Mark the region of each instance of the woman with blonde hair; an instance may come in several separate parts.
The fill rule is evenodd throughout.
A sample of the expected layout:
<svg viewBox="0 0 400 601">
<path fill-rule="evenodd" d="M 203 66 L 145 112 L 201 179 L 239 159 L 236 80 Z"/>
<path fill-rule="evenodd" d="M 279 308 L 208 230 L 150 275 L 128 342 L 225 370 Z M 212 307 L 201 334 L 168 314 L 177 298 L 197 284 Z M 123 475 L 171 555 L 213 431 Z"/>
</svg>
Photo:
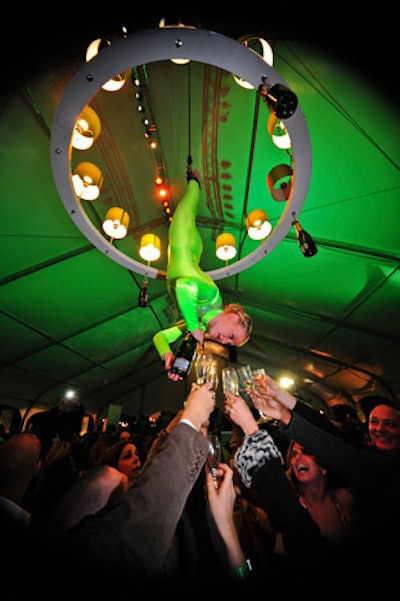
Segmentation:
<svg viewBox="0 0 400 601">
<path fill-rule="evenodd" d="M 241 346 L 247 342 L 252 330 L 252 320 L 241 305 L 232 303 L 224 306 L 221 294 L 218 287 L 212 278 L 199 267 L 203 246 L 202 240 L 196 224 L 196 219 L 201 187 L 199 173 L 189 168 L 187 172 L 187 189 L 176 210 L 169 228 L 167 283 L 168 290 L 176 302 L 183 320 L 174 326 L 156 333 L 153 338 L 154 345 L 163 361 L 169 378 L 173 380 L 183 379 L 179 376 L 169 372 L 174 359 L 170 344 L 179 339 L 188 330 L 202 347 L 205 336 L 222 344 L 230 344 L 234 346 Z"/>
</svg>

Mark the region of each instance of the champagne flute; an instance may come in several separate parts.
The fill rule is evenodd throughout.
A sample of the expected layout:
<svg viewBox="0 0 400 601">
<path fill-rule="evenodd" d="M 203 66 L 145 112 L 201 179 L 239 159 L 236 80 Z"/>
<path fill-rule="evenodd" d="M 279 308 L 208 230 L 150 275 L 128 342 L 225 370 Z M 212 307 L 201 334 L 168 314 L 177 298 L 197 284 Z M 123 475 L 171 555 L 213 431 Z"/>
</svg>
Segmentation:
<svg viewBox="0 0 400 601">
<path fill-rule="evenodd" d="M 265 373 L 265 372 L 264 368 L 260 368 L 256 369 L 253 369 L 252 371 L 253 389 L 257 390 L 257 380 L 260 380 Z M 257 421 L 258 424 L 262 424 L 267 422 L 272 421 L 272 418 L 264 414 L 261 410 L 257 409 L 259 414 L 259 417 Z"/>
<path fill-rule="evenodd" d="M 221 444 L 219 439 L 216 434 L 208 434 L 209 450 L 207 456 L 207 464 L 211 472 L 216 488 L 218 488 L 218 479 L 216 471 L 221 461 Z"/>
<path fill-rule="evenodd" d="M 257 380 L 263 375 L 265 375 L 265 370 L 262 368 L 256 369 L 252 369 L 250 365 L 246 365 L 244 366 L 240 366 L 237 370 L 240 380 L 244 386 L 245 390 L 257 390 Z M 258 409 L 259 417 L 256 423 L 260 424 L 265 423 L 272 420 Z"/>
<path fill-rule="evenodd" d="M 231 366 L 229 366 L 222 369 L 221 373 L 222 379 L 222 388 L 224 393 L 229 392 L 235 395 L 239 396 L 239 379 L 238 374 L 235 368 Z"/>
<path fill-rule="evenodd" d="M 209 380 L 210 371 L 212 366 L 213 360 L 213 355 L 203 349 L 201 349 L 197 352 L 194 364 L 195 368 L 196 378 L 196 383 L 200 386 Z"/>
<path fill-rule="evenodd" d="M 211 383 L 212 384 L 212 388 L 215 392 L 217 390 L 219 382 L 218 363 L 215 359 L 210 362 L 209 370 L 207 376 L 207 381 Z"/>
<path fill-rule="evenodd" d="M 237 368 L 237 372 L 239 377 L 240 382 L 243 386 L 245 390 L 250 389 L 250 390 L 254 389 L 253 372 L 253 371 L 250 365 L 245 365 Z"/>
</svg>

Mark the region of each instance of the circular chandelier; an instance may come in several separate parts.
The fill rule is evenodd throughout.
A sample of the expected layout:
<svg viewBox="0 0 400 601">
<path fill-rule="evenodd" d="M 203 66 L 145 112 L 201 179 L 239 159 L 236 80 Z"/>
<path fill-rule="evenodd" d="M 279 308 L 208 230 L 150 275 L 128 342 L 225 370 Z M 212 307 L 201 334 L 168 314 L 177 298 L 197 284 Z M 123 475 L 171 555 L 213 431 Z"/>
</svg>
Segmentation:
<svg viewBox="0 0 400 601">
<path fill-rule="evenodd" d="M 53 122 L 50 145 L 52 170 L 57 189 L 64 206 L 74 223 L 90 242 L 107 256 L 127 269 L 150 278 L 165 279 L 165 272 L 139 262 L 120 251 L 91 222 L 84 210 L 73 186 L 70 161 L 73 134 L 78 120 L 83 110 L 101 87 L 109 80 L 133 67 L 157 61 L 185 58 L 217 67 L 233 74 L 238 78 L 247 82 L 261 94 L 266 103 L 276 101 L 277 92 L 285 91 L 278 100 L 280 104 L 275 114 L 285 119 L 285 129 L 290 137 L 294 163 L 293 178 L 284 211 L 270 235 L 252 252 L 234 263 L 207 272 L 215 281 L 241 272 L 260 260 L 273 250 L 286 235 L 292 226 L 293 214 L 299 215 L 307 194 L 311 175 L 311 145 L 306 121 L 296 98 L 277 71 L 260 56 L 245 45 L 224 35 L 210 31 L 188 27 L 170 27 L 145 30 L 127 36 L 104 49 L 79 69 L 67 87 L 58 106 Z"/>
</svg>

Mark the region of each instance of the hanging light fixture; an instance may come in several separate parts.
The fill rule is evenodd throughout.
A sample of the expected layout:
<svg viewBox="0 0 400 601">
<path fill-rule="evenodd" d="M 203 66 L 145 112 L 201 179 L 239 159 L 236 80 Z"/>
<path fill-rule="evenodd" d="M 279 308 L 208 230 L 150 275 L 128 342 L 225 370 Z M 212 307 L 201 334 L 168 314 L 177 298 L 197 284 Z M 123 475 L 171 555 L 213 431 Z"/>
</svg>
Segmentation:
<svg viewBox="0 0 400 601">
<path fill-rule="evenodd" d="M 227 262 L 235 257 L 237 253 L 235 237 L 229 233 L 222 233 L 217 237 L 216 242 L 216 255 L 218 258 Z"/>
<path fill-rule="evenodd" d="M 268 42 L 264 39 L 260 37 L 249 34 L 251 35 L 246 35 L 242 36 L 237 40 L 248 48 L 249 42 L 253 42 L 250 46 L 250 49 L 253 50 L 254 43 L 254 41 L 259 42 L 261 49 L 261 53 L 257 52 L 271 68 L 273 65 L 273 52 L 272 48 Z M 245 89 L 251 90 L 255 88 L 250 83 L 243 79 L 233 74 L 233 78 L 237 84 Z"/>
<path fill-rule="evenodd" d="M 79 199 L 91 201 L 95 200 L 99 197 L 103 181 L 103 177 L 102 173 L 98 167 L 92 163 L 88 162 L 81 162 L 76 167 L 72 176 L 72 181 L 75 193 Z"/>
<path fill-rule="evenodd" d="M 267 185 L 273 199 L 277 201 L 287 201 L 290 195 L 293 178 L 293 168 L 286 164 L 280 164 L 273 168 L 269 173 L 267 177 Z"/>
<path fill-rule="evenodd" d="M 259 87 L 259 91 L 265 102 L 273 112 L 279 119 L 287 119 L 295 113 L 298 103 L 297 96 L 288 88 L 282 84 L 278 83 L 271 86 L 267 85 L 267 78 L 263 76 L 262 81 Z"/>
<path fill-rule="evenodd" d="M 161 242 L 159 237 L 154 234 L 144 234 L 141 238 L 139 253 L 142 258 L 147 261 L 148 265 L 153 261 L 155 261 L 159 259 L 161 255 Z M 147 277 L 145 277 L 139 294 L 138 305 L 143 308 L 147 307 L 149 303 L 148 281 Z"/>
<path fill-rule="evenodd" d="M 193 30 L 176 28 L 171 30 L 155 28 L 146 32 L 145 44 L 141 34 L 129 36 L 125 43 L 112 44 L 112 48 L 104 48 L 88 63 L 84 64 L 66 88 L 54 118 L 51 139 L 51 160 L 54 178 L 64 206 L 76 225 L 93 244 L 106 253 L 109 258 L 129 269 L 150 277 L 165 278 L 165 273 L 149 267 L 142 261 L 136 261 L 118 249 L 114 250 L 102 228 L 98 228 L 94 220 L 88 220 L 73 187 L 71 178 L 74 165 L 70 161 L 71 133 L 84 106 L 91 104 L 100 87 L 116 73 L 132 72 L 134 85 L 145 81 L 146 63 L 184 57 L 225 71 L 231 75 L 233 71 L 253 84 L 261 102 L 262 97 L 258 90 L 267 77 L 270 83 L 278 82 L 287 85 L 275 70 L 267 65 L 256 52 L 231 39 L 200 29 Z M 290 120 L 284 121 L 292 140 L 296 180 L 296 193 L 293 194 L 294 185 L 287 202 L 284 218 L 279 219 L 273 231 L 251 254 L 236 261 L 232 268 L 211 270 L 210 275 L 216 280 L 223 278 L 226 273 L 238 273 L 262 259 L 279 244 L 291 226 L 291 213 L 294 209 L 297 215 L 303 205 L 311 176 L 311 156 L 310 139 L 306 121 L 299 106 Z M 164 166 L 163 156 L 156 151 L 154 157 L 159 168 Z M 139 120 L 152 116 L 149 105 L 145 114 L 135 114 Z M 178 37 L 184 45 L 177 50 L 173 46 Z M 285 216 L 289 211 L 289 219 Z"/>
<path fill-rule="evenodd" d="M 295 218 L 295 214 L 293 211 L 292 216 L 293 218 L 292 225 L 294 225 L 296 230 L 296 235 L 299 246 L 302 253 L 306 258 L 314 256 L 319 251 L 315 243 L 310 234 L 303 229 L 300 224 Z"/>
<path fill-rule="evenodd" d="M 74 128 L 71 139 L 72 146 L 76 149 L 81 150 L 86 150 L 90 148 L 98 137 L 101 130 L 101 122 L 96 112 L 88 105 L 83 110 Z"/>
<path fill-rule="evenodd" d="M 275 146 L 281 149 L 287 149 L 291 148 L 291 139 L 285 125 L 282 120 L 277 117 L 274 113 L 270 113 L 268 117 L 267 124 L 267 129 L 270 136 Z"/>
<path fill-rule="evenodd" d="M 180 22 L 176 25 L 168 25 L 170 26 L 165 25 L 165 18 L 162 18 L 159 23 L 159 28 L 172 27 L 195 29 L 197 29 L 193 26 L 187 26 Z M 179 65 L 183 65 L 189 63 L 191 59 L 183 58 L 173 58 L 175 59 L 170 59 L 172 63 Z M 175 42 L 175 47 L 180 49 L 183 45 L 183 41 L 178 38 Z"/>
<path fill-rule="evenodd" d="M 111 207 L 107 212 L 102 227 L 104 231 L 110 238 L 111 244 L 114 239 L 122 239 L 127 235 L 130 219 L 129 215 L 125 209 L 118 207 Z"/>
<path fill-rule="evenodd" d="M 153 234 L 144 234 L 141 239 L 139 253 L 141 257 L 149 263 L 155 261 L 159 259 L 161 255 L 161 243 L 160 239 L 157 235 Z"/>
<path fill-rule="evenodd" d="M 246 223 L 247 233 L 250 238 L 254 240 L 262 240 L 266 238 L 272 230 L 272 226 L 265 211 L 260 209 L 256 209 L 249 213 L 246 218 Z"/>
<path fill-rule="evenodd" d="M 182 65 L 186 64 L 190 62 L 190 59 L 171 59 L 171 62 L 178 65 Z"/>
<path fill-rule="evenodd" d="M 101 38 L 99 38 L 91 42 L 87 49 L 86 56 L 86 62 L 88 62 L 94 58 L 99 52 L 103 48 L 111 46 L 111 42 Z M 125 83 L 126 78 L 124 73 L 118 74 L 109 80 L 101 86 L 104 90 L 112 92 L 117 91 L 121 89 Z"/>
</svg>

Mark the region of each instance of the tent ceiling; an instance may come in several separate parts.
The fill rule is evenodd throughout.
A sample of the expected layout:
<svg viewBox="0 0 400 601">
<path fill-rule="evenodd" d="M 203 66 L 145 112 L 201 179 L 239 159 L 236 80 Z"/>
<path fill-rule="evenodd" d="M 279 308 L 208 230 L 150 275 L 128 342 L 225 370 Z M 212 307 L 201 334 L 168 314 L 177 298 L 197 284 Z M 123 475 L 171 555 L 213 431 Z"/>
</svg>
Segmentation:
<svg viewBox="0 0 400 601">
<path fill-rule="evenodd" d="M 242 302 L 255 321 L 251 342 L 237 351 L 237 362 L 261 364 L 275 377 L 283 371 L 293 373 L 299 391 L 327 402 L 342 395 L 355 401 L 370 395 L 385 395 L 400 404 L 398 299 L 400 283 L 399 265 L 398 172 L 399 144 L 398 115 L 391 97 L 383 97 L 374 79 L 321 44 L 275 32 L 270 37 L 274 50 L 274 67 L 297 96 L 308 127 L 312 150 L 311 182 L 298 220 L 317 242 L 318 255 L 307 259 L 301 255 L 292 229 L 270 254 L 241 272 L 218 280 L 225 302 Z M 113 261 L 92 244 L 76 226 L 63 205 L 53 177 L 50 148 L 53 121 L 60 99 L 83 62 L 88 43 L 105 32 L 99 28 L 48 57 L 40 54 L 3 96 L 0 121 L 1 141 L 0 185 L 2 202 L 0 325 L 1 333 L 0 402 L 23 409 L 30 406 L 47 407 L 54 405 L 67 386 L 78 388 L 86 410 L 100 414 L 112 403 L 120 404 L 128 414 L 148 413 L 181 402 L 180 386 L 167 381 L 152 343 L 154 332 L 175 322 L 176 314 L 162 278 L 149 278 L 150 306 L 144 310 L 136 303 L 144 276 Z M 240 256 L 249 255 L 259 244 L 244 236 L 244 216 L 249 209 L 263 207 L 276 226 L 286 205 L 271 199 L 265 177 L 275 164 L 288 162 L 287 153 L 272 146 L 266 129 L 267 109 L 263 103 L 257 107 L 257 92 L 240 89 L 229 72 L 197 61 L 180 67 L 166 60 L 139 66 L 146 77 L 146 99 L 157 129 L 166 175 L 171 187 L 171 208 L 175 209 L 185 185 L 185 168 L 189 150 L 204 182 L 198 221 L 204 244 L 202 267 L 209 271 L 222 268 L 215 254 L 215 237 L 222 231 L 230 231 L 241 242 Z M 138 259 L 139 236 L 150 230 L 161 237 L 163 254 L 155 268 L 166 269 L 167 222 L 154 190 L 155 159 L 147 144 L 130 77 L 119 93 L 97 92 L 90 103 L 101 118 L 102 132 L 88 159 L 75 150 L 70 161 L 89 160 L 100 166 L 105 179 L 100 199 L 84 206 L 89 220 L 97 227 L 110 206 L 124 206 L 131 215 L 130 235 L 113 246 Z M 243 28 L 204 18 L 201 27 L 235 38 L 256 27 L 253 21 Z M 159 26 L 157 17 L 129 30 L 140 31 Z M 268 39 L 268 28 L 257 25 L 257 33 Z"/>
</svg>

